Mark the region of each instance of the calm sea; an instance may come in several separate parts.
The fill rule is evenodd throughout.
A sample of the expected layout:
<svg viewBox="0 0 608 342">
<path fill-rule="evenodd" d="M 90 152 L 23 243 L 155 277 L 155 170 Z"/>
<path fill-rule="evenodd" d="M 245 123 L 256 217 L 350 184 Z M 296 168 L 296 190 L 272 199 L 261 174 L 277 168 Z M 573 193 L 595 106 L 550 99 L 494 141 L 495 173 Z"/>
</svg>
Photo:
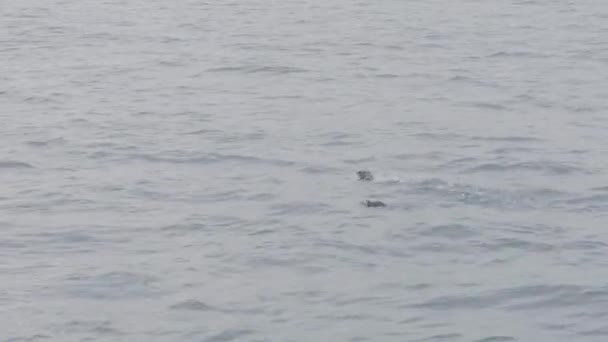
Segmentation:
<svg viewBox="0 0 608 342">
<path fill-rule="evenodd" d="M 247 341 L 604 342 L 608 340 L 608 1 L 602 0 L 463 0 L 225 0 L 142 1 L 3 0 L 0 9 L 0 341 Z M 357 170 L 374 172 L 374 182 L 357 181 Z M 386 202 L 384 209 L 362 206 L 366 199 Z"/>
</svg>

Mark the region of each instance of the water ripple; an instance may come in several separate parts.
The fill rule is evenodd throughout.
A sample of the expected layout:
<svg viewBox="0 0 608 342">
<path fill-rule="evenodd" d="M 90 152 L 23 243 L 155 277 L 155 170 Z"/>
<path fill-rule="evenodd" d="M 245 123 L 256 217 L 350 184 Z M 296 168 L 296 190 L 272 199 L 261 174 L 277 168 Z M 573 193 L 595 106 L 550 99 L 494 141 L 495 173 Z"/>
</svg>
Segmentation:
<svg viewBox="0 0 608 342">
<path fill-rule="evenodd" d="M 211 68 L 206 71 L 209 72 L 215 73 L 220 72 L 240 72 L 252 74 L 259 73 L 263 73 L 281 75 L 285 74 L 300 73 L 308 72 L 308 70 L 303 68 L 284 66 L 228 66 L 224 67 Z"/>
<path fill-rule="evenodd" d="M 458 203 L 462 204 L 486 207 L 517 210 L 527 210 L 537 208 L 543 205 L 551 208 L 568 194 L 556 190 L 543 188 L 519 190 L 506 190 L 461 184 L 452 184 L 440 179 L 435 178 L 425 180 L 418 182 L 410 182 L 407 188 L 398 191 L 405 195 L 431 196 L 440 201 L 435 204 L 449 207 L 454 206 Z"/>
<path fill-rule="evenodd" d="M 608 261 L 608 180 L 608 125 L 606 87 L 608 17 L 604 1 L 471 1 L 448 5 L 448 1 L 260 1 L 77 1 L 3 1 L 1 5 L 0 124 L 0 229 L 0 341 L 326 341 L 457 341 L 461 342 L 552 341 L 605 341 L 608 293 L 603 277 Z M 378 211 L 359 204 L 369 198 L 388 204 Z M 360 182 L 355 174 L 370 169 L 375 181 Z"/>
<path fill-rule="evenodd" d="M 256 330 L 246 329 L 228 329 L 218 334 L 204 339 L 203 342 L 218 342 L 237 341 L 241 340 L 247 336 L 254 334 Z"/>
<path fill-rule="evenodd" d="M 505 342 L 516 341 L 516 339 L 512 337 L 506 336 L 490 336 L 474 341 L 477 342 Z"/>
<path fill-rule="evenodd" d="M 448 225 L 441 225 L 430 227 L 425 227 L 421 235 L 426 236 L 440 237 L 448 239 L 464 239 L 469 238 L 478 234 L 476 230 L 471 227 L 466 226 L 458 224 L 450 224 Z"/>
<path fill-rule="evenodd" d="M 0 161 L 0 169 L 31 169 L 35 167 L 33 165 L 24 162 L 14 161 Z"/>
<path fill-rule="evenodd" d="M 168 157 L 157 155 L 136 154 L 129 157 L 151 162 L 156 162 L 178 164 L 206 164 L 224 162 L 236 162 L 248 164 L 267 164 L 285 167 L 295 165 L 295 162 L 277 159 L 263 158 L 255 157 L 251 156 L 212 153 L 208 154 L 192 157 L 187 156 L 183 157 Z"/>
<path fill-rule="evenodd" d="M 75 320 L 67 323 L 58 328 L 66 332 L 82 334 L 87 334 L 92 333 L 96 335 L 106 336 L 107 339 L 111 336 L 116 337 L 125 335 L 125 333 L 113 327 L 111 321 L 106 320 L 102 321 L 93 321 Z"/>
<path fill-rule="evenodd" d="M 184 301 L 171 305 L 169 309 L 176 310 L 199 311 L 216 311 L 217 309 L 204 303 L 197 300 L 191 299 L 189 300 Z"/>
<path fill-rule="evenodd" d="M 600 300 L 603 302 L 608 299 L 608 292 L 604 289 L 596 291 L 592 291 L 578 286 L 568 285 L 539 285 L 537 286 L 526 286 L 510 288 L 473 295 L 463 295 L 443 296 L 435 298 L 414 305 L 412 306 L 420 309 L 443 310 L 483 309 L 501 306 L 507 310 L 542 310 L 549 307 L 556 309 L 560 307 L 581 304 L 587 302 Z"/>
<path fill-rule="evenodd" d="M 535 162 L 522 162 L 509 164 L 507 163 L 502 164 L 494 163 L 488 163 L 469 168 L 461 171 L 465 173 L 488 172 L 494 172 L 498 173 L 514 171 L 538 171 L 548 175 L 561 175 L 573 173 L 589 173 L 589 170 L 574 166 L 561 163 L 546 161 L 537 161 Z"/>
<path fill-rule="evenodd" d="M 69 277 L 65 288 L 72 296 L 95 299 L 114 300 L 142 297 L 147 297 L 155 295 L 159 295 L 163 292 L 156 286 L 157 279 L 151 276 L 139 273 L 129 272 L 119 272 L 115 271 L 96 275 L 74 275 Z"/>
</svg>

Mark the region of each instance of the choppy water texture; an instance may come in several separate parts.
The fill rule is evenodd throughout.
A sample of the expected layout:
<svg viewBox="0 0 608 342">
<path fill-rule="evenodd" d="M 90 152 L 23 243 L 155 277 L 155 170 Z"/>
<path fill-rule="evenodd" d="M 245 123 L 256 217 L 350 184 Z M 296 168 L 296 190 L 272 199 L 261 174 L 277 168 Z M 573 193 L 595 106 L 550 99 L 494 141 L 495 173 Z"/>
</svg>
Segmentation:
<svg viewBox="0 0 608 342">
<path fill-rule="evenodd" d="M 0 341 L 459 341 L 486 342 L 527 341 L 608 341 L 608 116 L 608 2 L 603 0 L 561 1 L 334 0 L 144 1 L 14 0 L 0 5 L 0 326 Z M 374 182 L 358 182 L 354 173 L 362 168 L 374 171 Z M 383 200 L 386 208 L 365 208 L 362 200 Z"/>
</svg>

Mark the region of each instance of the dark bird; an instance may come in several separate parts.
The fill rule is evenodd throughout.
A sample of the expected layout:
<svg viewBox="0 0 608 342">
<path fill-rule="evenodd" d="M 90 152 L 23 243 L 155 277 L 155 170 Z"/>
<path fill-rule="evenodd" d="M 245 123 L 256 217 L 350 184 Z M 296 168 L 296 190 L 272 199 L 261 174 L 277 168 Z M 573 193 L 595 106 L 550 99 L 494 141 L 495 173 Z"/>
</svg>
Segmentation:
<svg viewBox="0 0 608 342">
<path fill-rule="evenodd" d="M 374 178 L 371 172 L 366 170 L 361 170 L 357 172 L 357 173 L 359 180 L 364 181 L 373 181 Z"/>
<path fill-rule="evenodd" d="M 386 204 L 381 201 L 366 200 L 364 203 L 365 206 L 370 207 L 386 207 Z"/>
</svg>

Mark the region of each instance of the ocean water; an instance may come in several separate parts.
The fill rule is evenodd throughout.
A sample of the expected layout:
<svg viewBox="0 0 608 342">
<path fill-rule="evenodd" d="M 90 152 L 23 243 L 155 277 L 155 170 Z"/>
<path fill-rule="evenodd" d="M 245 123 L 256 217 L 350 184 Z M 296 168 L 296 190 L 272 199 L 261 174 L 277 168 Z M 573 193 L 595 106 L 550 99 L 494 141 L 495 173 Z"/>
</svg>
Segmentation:
<svg viewBox="0 0 608 342">
<path fill-rule="evenodd" d="M 360 341 L 495 342 L 520 341 L 608 341 L 608 2 L 600 0 L 464 0 L 302 0 L 152 0 L 146 1 L 6 0 L 0 8 L 0 341 Z M 372 170 L 374 182 L 357 181 L 357 170 Z M 385 208 L 367 208 L 360 203 L 367 199 L 384 201 Z"/>
</svg>

